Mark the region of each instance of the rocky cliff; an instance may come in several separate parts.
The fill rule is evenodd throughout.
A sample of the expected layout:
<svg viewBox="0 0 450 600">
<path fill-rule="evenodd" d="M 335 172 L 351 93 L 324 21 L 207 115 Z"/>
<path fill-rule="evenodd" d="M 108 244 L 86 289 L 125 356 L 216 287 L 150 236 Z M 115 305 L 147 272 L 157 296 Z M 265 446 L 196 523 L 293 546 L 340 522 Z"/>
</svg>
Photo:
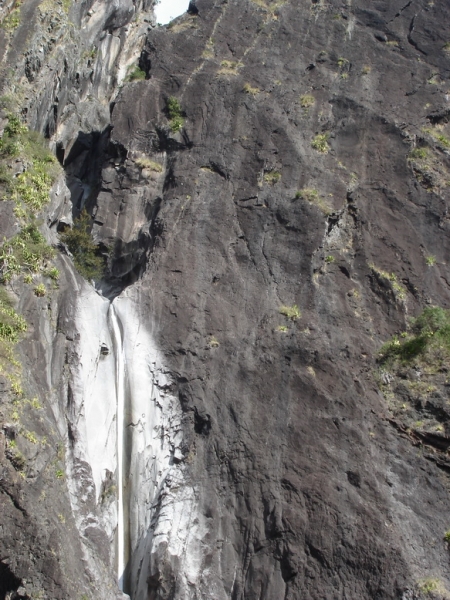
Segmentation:
<svg viewBox="0 0 450 600">
<path fill-rule="evenodd" d="M 410 341 L 411 321 L 427 307 L 449 308 L 449 283 L 450 87 L 449 5 L 421 0 L 286 0 L 199 0 L 166 28 L 153 25 L 152 2 L 81 2 L 24 0 L 21 6 L 4 3 L 1 48 L 3 60 L 1 211 L 2 324 L 0 471 L 0 598 L 81 598 L 285 600 L 441 599 L 450 597 L 449 550 L 450 541 L 448 362 L 446 352 L 422 365 L 418 349 L 399 364 L 385 358 Z M 61 167 L 38 155 L 31 129 L 44 134 Z M 35 263 L 23 252 L 30 247 L 41 249 Z M 396 333 L 388 351 L 379 348 Z"/>
</svg>

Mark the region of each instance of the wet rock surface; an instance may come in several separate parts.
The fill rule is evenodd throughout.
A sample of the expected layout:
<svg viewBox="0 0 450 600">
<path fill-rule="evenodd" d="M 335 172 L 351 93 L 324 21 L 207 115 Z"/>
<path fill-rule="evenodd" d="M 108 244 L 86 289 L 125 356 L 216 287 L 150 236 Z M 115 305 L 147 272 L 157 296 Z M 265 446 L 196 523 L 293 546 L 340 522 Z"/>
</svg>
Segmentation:
<svg viewBox="0 0 450 600">
<path fill-rule="evenodd" d="M 120 319 L 128 382 L 126 515 L 129 525 L 125 591 L 138 600 L 175 598 L 256 599 L 397 599 L 446 598 L 450 593 L 449 556 L 444 536 L 450 525 L 446 433 L 414 426 L 426 410 L 432 426 L 447 422 L 448 393 L 445 374 L 423 390 L 413 386 L 414 372 L 380 382 L 375 361 L 380 345 L 429 303 L 449 308 L 448 237 L 449 119 L 447 5 L 422 1 L 291 2 L 198 0 L 188 13 L 167 27 L 147 30 L 139 61 L 147 79 L 125 84 L 109 107 L 94 103 L 84 108 L 82 92 L 65 112 L 59 112 L 50 135 L 65 167 L 75 213 L 85 204 L 93 215 L 93 237 L 108 256 L 108 274 L 97 286 L 105 301 L 76 276 L 66 255 L 59 260 L 64 274 L 50 311 L 47 300 L 21 299 L 21 307 L 36 326 L 21 348 L 29 357 L 29 387 L 44 396 L 52 389 L 53 422 L 42 431 L 52 442 L 31 456 L 32 443 L 22 438 L 20 449 L 27 461 L 20 466 L 4 439 L 16 435 L 5 414 L 0 446 L 3 529 L 0 571 L 17 597 L 33 597 L 24 582 L 40 585 L 48 598 L 78 598 L 70 573 L 84 573 L 82 555 L 89 545 L 89 561 L 97 560 L 92 584 L 84 584 L 83 593 L 96 595 L 101 577 L 114 598 L 115 511 L 110 496 L 117 481 L 114 450 L 103 455 L 89 445 L 98 420 L 89 421 L 87 406 L 103 410 L 114 390 L 105 395 L 107 375 L 92 384 L 87 348 L 94 341 L 92 364 L 113 364 L 118 351 L 93 306 L 112 299 Z M 45 479 L 40 461 L 54 461 L 57 439 L 70 454 L 55 468 L 68 470 L 68 491 L 62 478 Z M 52 567 L 19 558 L 44 546 L 55 522 Z M 98 20 L 124 27 L 128 4 L 116 11 Z M 45 131 L 50 105 L 47 101 L 41 118 L 30 103 L 31 122 Z M 52 501 L 39 508 L 32 467 L 43 490 L 51 490 Z M 178 99 L 181 127 L 171 117 L 168 99 Z M 68 557 L 58 541 L 65 535 L 74 549 Z M 100 68 L 92 78 L 110 89 Z M 379 390 L 391 385 L 392 403 Z M 38 427 L 39 419 L 31 413 L 29 429 Z M 60 383 L 49 387 L 41 373 Z M 106 398 L 99 407 L 87 397 Z M 55 208 L 54 227 L 62 216 Z"/>
</svg>

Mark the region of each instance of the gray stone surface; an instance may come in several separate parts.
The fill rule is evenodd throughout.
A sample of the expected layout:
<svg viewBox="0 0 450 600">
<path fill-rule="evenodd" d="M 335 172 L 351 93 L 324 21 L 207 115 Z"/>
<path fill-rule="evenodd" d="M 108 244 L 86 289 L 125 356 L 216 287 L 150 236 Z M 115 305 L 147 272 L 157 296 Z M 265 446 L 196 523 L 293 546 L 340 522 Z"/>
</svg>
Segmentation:
<svg viewBox="0 0 450 600">
<path fill-rule="evenodd" d="M 113 487 L 120 485 L 114 441 L 119 417 L 114 410 L 119 388 L 124 392 L 124 528 L 125 590 L 133 599 L 343 600 L 448 598 L 448 549 L 442 538 L 449 527 L 448 468 L 444 453 L 430 437 L 418 440 L 395 421 L 372 376 L 379 346 L 429 303 L 449 307 L 448 147 L 437 136 L 449 137 L 447 26 L 450 16 L 446 3 L 386 1 L 285 2 L 200 0 L 169 28 L 134 29 L 125 23 L 133 11 L 130 3 L 73 6 L 75 26 L 86 26 L 85 39 L 100 44 L 96 66 L 74 69 L 28 102 L 30 123 L 49 133 L 63 163 L 76 212 L 85 204 L 94 216 L 93 237 L 108 253 L 108 276 L 96 285 L 103 298 L 75 273 L 67 255 L 59 257 L 63 278 L 50 300 L 23 295 L 19 306 L 33 326 L 21 347 L 29 388 L 43 399 L 43 423 L 29 408 L 26 425 L 52 442 L 41 448 L 19 438 L 26 461 L 25 476 L 5 449 L 4 438 L 14 435 L 14 426 L 4 420 L 0 446 L 2 505 L 0 559 L 11 590 L 25 589 L 18 597 L 33 597 L 38 586 L 47 598 L 114 597 L 117 526 Z M 122 64 L 130 64 L 137 38 L 147 79 L 117 87 L 121 71 L 110 58 L 121 49 Z M 178 98 L 185 118 L 183 130 L 172 133 L 166 107 L 169 96 Z M 55 231 L 59 218 L 67 219 L 62 188 L 48 212 Z M 34 67 L 30 90 L 50 77 L 50 58 Z M 5 60 L 23 67 L 20 30 Z M 414 147 L 427 147 L 433 159 L 427 166 L 409 157 Z M 293 322 L 278 312 L 281 306 L 298 305 L 302 315 Z M 326 153 L 318 152 L 311 144 L 317 134 L 326 134 Z M 444 381 L 432 410 L 448 402 Z M 70 54 L 70 41 L 55 44 L 61 58 Z M 450 425 L 444 413 L 442 440 L 447 440 Z M 67 475 L 61 480 L 53 475 L 61 463 Z M 107 320 L 113 310 L 121 334 Z M 35 502 L 43 490 L 51 502 Z M 432 268 L 425 263 L 430 254 L 438 259 Z M 394 273 L 400 289 L 383 273 Z M 119 384 L 117 360 L 124 369 Z"/>
</svg>

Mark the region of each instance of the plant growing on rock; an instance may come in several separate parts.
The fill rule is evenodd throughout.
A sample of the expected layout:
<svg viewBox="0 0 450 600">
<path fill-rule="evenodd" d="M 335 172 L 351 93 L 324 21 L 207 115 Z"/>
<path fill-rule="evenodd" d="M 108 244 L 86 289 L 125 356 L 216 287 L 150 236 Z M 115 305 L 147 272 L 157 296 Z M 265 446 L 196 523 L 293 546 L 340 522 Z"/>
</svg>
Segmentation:
<svg viewBox="0 0 450 600">
<path fill-rule="evenodd" d="M 25 320 L 14 308 L 6 290 L 3 286 L 0 286 L 0 374 L 4 376 L 10 383 L 12 392 L 17 396 L 22 396 L 22 390 L 20 372 L 20 364 L 15 355 L 15 347 L 27 329 L 27 324 Z"/>
<path fill-rule="evenodd" d="M 219 342 L 215 336 L 211 336 L 210 340 L 209 341 L 209 347 L 212 348 L 217 348 L 221 345 L 220 344 Z"/>
<path fill-rule="evenodd" d="M 44 284 L 42 283 L 41 283 L 34 287 L 34 294 L 38 297 L 43 297 L 46 295 L 47 291 L 47 290 Z"/>
<path fill-rule="evenodd" d="M 281 314 L 287 318 L 294 321 L 299 318 L 301 317 L 301 313 L 297 305 L 295 304 L 291 306 L 285 305 L 280 306 L 278 310 L 280 314 Z"/>
<path fill-rule="evenodd" d="M 280 181 L 281 177 L 281 173 L 275 170 L 270 170 L 266 172 L 265 171 L 263 178 L 265 183 L 267 183 L 271 185 L 274 185 Z"/>
<path fill-rule="evenodd" d="M 20 25 L 21 19 L 20 8 L 15 8 L 3 19 L 1 23 L 1 27 L 11 34 Z"/>
<path fill-rule="evenodd" d="M 418 360 L 434 370 L 444 367 L 450 366 L 450 311 L 439 307 L 427 307 L 411 324 L 410 331 L 399 339 L 396 335 L 381 347 L 378 361 L 382 364 L 392 364 L 396 363 L 407 364 L 413 361 Z"/>
<path fill-rule="evenodd" d="M 315 97 L 309 94 L 305 94 L 301 96 L 300 97 L 300 104 L 302 108 L 307 109 L 311 107 L 315 104 Z"/>
<path fill-rule="evenodd" d="M 135 162 L 137 166 L 143 169 L 147 169 L 154 172 L 161 173 L 163 170 L 163 166 L 146 156 L 136 158 Z"/>
<path fill-rule="evenodd" d="M 170 128 L 173 133 L 177 133 L 183 128 L 184 124 L 184 118 L 182 112 L 181 106 L 177 98 L 172 96 L 167 99 L 166 106 L 166 110 L 168 117 L 170 121 Z"/>
<path fill-rule="evenodd" d="M 0 247 L 0 278 L 3 283 L 11 281 L 13 277 L 25 272 L 32 273 L 37 273 L 43 269 L 46 264 L 54 255 L 54 251 L 52 247 L 48 245 L 45 239 L 38 229 L 34 221 L 22 229 L 21 232 L 9 240 L 5 241 Z"/>
<path fill-rule="evenodd" d="M 245 83 L 243 87 L 243 91 L 248 94 L 254 96 L 255 96 L 260 93 L 260 89 L 257 87 L 252 87 L 251 84 L 247 83 Z"/>
<path fill-rule="evenodd" d="M 397 300 L 404 301 L 406 297 L 406 290 L 403 285 L 399 283 L 398 279 L 395 273 L 390 273 L 381 269 L 377 267 L 373 264 L 369 264 L 369 266 L 377 278 L 389 284 L 389 288 L 390 287 L 396 299 Z"/>
<path fill-rule="evenodd" d="M 450 598 L 450 594 L 446 589 L 441 580 L 437 579 L 429 578 L 425 578 L 427 579 L 420 580 L 417 585 L 419 592 L 435 599 L 437 593 L 439 596 L 440 600 L 446 600 Z"/>
<path fill-rule="evenodd" d="M 127 78 L 129 82 L 137 81 L 141 81 L 146 79 L 146 73 L 139 66 L 135 66 L 129 73 Z"/>
<path fill-rule="evenodd" d="M 220 64 L 221 64 L 221 68 L 218 73 L 227 74 L 233 74 L 233 75 L 237 74 L 238 69 L 242 67 L 242 63 L 238 61 L 222 60 Z"/>
<path fill-rule="evenodd" d="M 321 134 L 318 134 L 312 139 L 311 144 L 312 148 L 321 153 L 324 154 L 328 153 L 330 148 L 328 142 L 329 137 L 329 133 L 325 133 Z"/>
<path fill-rule="evenodd" d="M 326 217 L 331 213 L 331 208 L 325 199 L 321 197 L 319 193 L 316 189 L 312 188 L 304 188 L 297 191 L 295 195 L 295 199 L 302 199 L 318 207 Z"/>
<path fill-rule="evenodd" d="M 91 224 L 91 218 L 87 212 L 83 211 L 78 219 L 75 220 L 73 227 L 66 230 L 60 236 L 61 241 L 66 244 L 73 257 L 75 265 L 80 274 L 87 279 L 99 279 L 103 275 L 104 269 L 104 263 L 103 259 L 99 254 L 99 250 L 93 241 L 90 234 Z"/>
</svg>

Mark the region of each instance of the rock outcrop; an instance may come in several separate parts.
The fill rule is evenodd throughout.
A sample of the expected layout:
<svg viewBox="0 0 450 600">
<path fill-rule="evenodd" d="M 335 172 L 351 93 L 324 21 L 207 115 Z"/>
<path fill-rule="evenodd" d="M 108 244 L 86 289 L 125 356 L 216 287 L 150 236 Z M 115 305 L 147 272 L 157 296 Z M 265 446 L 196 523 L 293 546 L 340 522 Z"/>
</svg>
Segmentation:
<svg viewBox="0 0 450 600">
<path fill-rule="evenodd" d="M 151 4 L 119 2 L 76 3 L 68 9 L 73 29 L 62 26 L 65 10 L 44 12 L 48 3 L 23 2 L 22 14 L 31 16 L 2 42 L 4 61 L 23 79 L 22 113 L 32 127 L 46 134 L 65 171 L 54 186 L 41 231 L 56 245 L 61 231 L 86 208 L 92 217 L 92 235 L 107 266 L 96 282 L 84 282 L 64 248 L 55 260 L 61 273 L 57 288 L 40 298 L 18 277 L 9 291 L 20 292 L 19 309 L 30 325 L 19 347 L 27 400 L 15 400 L 7 382 L 2 392 L 0 451 L 1 479 L 0 594 L 21 598 L 115 598 L 117 577 L 131 599 L 380 599 L 417 600 L 450 597 L 449 557 L 445 534 L 449 528 L 447 383 L 445 372 L 439 380 L 439 435 L 400 422 L 383 392 L 376 362 L 380 346 L 428 304 L 449 308 L 449 220 L 450 142 L 448 5 L 424 1 L 341 1 L 199 0 L 167 27 L 151 26 Z M 137 80 L 125 82 L 127 69 L 137 63 L 140 70 Z M 382 384 L 401 394 L 401 384 L 389 376 Z M 2 236 L 14 234 L 14 218 L 6 219 Z M 4 88 L 16 91 L 5 70 Z"/>
</svg>

